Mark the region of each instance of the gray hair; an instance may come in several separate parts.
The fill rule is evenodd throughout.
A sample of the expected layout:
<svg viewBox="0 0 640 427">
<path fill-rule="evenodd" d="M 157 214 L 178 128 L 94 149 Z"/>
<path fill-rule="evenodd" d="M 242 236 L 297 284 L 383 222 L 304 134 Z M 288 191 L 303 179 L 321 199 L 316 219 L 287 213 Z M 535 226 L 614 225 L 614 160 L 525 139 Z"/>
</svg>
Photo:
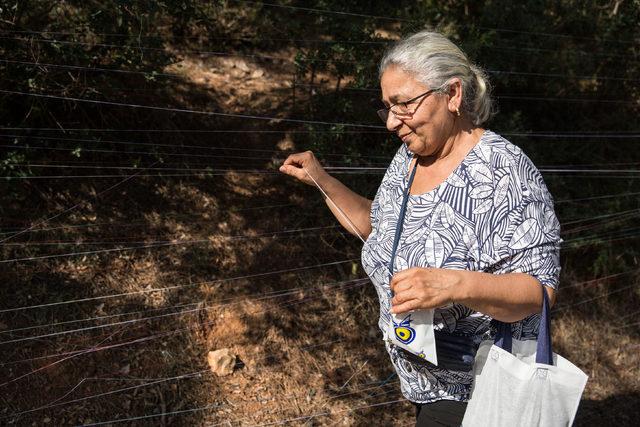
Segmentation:
<svg viewBox="0 0 640 427">
<path fill-rule="evenodd" d="M 471 63 L 463 51 L 442 34 L 425 30 L 406 37 L 392 45 L 385 53 L 380 63 L 379 70 L 379 78 L 390 65 L 395 65 L 407 72 L 413 74 L 416 79 L 431 88 L 435 88 L 440 92 L 444 92 L 448 89 L 448 85 L 453 78 L 460 78 L 462 88 L 462 101 L 461 110 L 469 116 L 474 125 L 478 126 L 489 120 L 493 113 L 493 102 L 490 95 L 491 87 L 486 72 L 479 67 Z"/>
</svg>

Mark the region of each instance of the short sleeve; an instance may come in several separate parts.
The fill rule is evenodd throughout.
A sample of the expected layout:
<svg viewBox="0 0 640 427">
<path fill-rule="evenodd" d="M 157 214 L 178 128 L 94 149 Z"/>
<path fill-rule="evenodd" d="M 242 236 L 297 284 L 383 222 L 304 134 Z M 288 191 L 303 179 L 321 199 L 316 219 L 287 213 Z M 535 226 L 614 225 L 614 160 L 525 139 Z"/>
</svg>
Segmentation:
<svg viewBox="0 0 640 427">
<path fill-rule="evenodd" d="M 529 274 L 534 277 L 543 285 L 557 289 L 559 281 L 560 268 L 560 247 L 562 240 L 560 236 L 560 225 L 554 210 L 552 198 L 547 189 L 539 172 L 535 169 L 534 179 L 522 180 L 521 184 L 522 188 L 520 203 L 509 212 L 503 224 L 496 225 L 495 243 L 495 262 L 486 270 L 495 273 L 512 273 L 517 272 Z"/>
<path fill-rule="evenodd" d="M 526 273 L 537 279 L 544 286 L 557 289 L 559 281 L 560 268 L 560 247 L 562 240 L 560 236 L 560 225 L 554 211 L 552 199 L 537 169 L 537 179 L 524 181 L 521 203 L 509 213 L 505 222 L 495 235 L 496 241 L 495 261 L 485 271 L 496 274 L 515 273 Z M 540 318 L 540 314 L 533 314 L 520 321 L 511 324 L 513 337 L 522 340 L 533 339 L 537 337 Z"/>
</svg>

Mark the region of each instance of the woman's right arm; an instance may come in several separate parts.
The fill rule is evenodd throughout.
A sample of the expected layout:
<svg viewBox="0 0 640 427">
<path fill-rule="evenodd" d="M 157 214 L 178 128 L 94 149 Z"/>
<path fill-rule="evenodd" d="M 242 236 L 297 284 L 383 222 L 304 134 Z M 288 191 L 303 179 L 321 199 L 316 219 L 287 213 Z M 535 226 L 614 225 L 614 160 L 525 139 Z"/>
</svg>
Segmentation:
<svg viewBox="0 0 640 427">
<path fill-rule="evenodd" d="M 356 235 L 355 227 L 362 238 L 366 240 L 371 231 L 370 213 L 372 201 L 361 196 L 351 190 L 324 170 L 311 151 L 293 154 L 288 157 L 280 168 L 281 172 L 292 176 L 309 185 L 314 186 L 318 185 L 327 195 L 325 201 L 332 212 L 344 228 L 352 234 Z M 351 221 L 352 225 L 345 219 L 340 210 Z"/>
</svg>

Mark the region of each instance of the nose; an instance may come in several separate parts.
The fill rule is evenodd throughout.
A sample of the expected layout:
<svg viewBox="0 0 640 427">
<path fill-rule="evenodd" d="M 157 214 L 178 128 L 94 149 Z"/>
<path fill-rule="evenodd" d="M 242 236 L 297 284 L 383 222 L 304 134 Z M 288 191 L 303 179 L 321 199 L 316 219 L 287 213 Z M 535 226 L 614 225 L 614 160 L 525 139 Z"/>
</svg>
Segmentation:
<svg viewBox="0 0 640 427">
<path fill-rule="evenodd" d="M 402 121 L 396 117 L 394 113 L 390 111 L 389 112 L 386 123 L 386 128 L 390 131 L 395 131 L 398 127 L 402 125 Z"/>
</svg>

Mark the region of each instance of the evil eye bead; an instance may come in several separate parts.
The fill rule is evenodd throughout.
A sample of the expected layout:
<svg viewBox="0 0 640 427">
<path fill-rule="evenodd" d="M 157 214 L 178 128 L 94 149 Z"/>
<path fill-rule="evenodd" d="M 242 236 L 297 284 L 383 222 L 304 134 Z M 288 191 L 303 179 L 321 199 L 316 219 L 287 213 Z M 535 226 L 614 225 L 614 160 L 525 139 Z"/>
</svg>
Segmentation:
<svg viewBox="0 0 640 427">
<path fill-rule="evenodd" d="M 403 343 L 404 344 L 408 344 L 412 342 L 414 340 L 415 336 L 415 330 L 412 328 L 408 327 L 404 327 L 400 326 L 402 327 L 396 327 L 395 330 L 395 334 L 399 341 Z"/>
</svg>

